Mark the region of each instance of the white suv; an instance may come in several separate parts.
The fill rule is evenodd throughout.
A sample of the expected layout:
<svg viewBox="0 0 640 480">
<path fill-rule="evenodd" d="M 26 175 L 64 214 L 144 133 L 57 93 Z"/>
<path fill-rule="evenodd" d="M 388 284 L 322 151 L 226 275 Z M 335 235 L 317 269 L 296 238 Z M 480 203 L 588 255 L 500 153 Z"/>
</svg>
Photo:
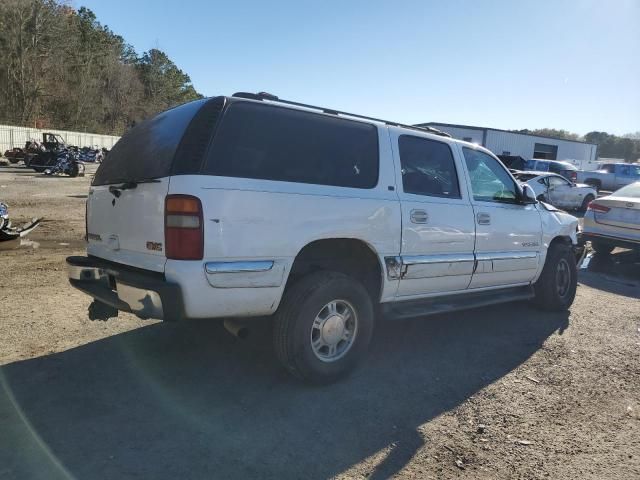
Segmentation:
<svg viewBox="0 0 640 480">
<path fill-rule="evenodd" d="M 536 201 L 529 187 L 520 187 L 500 161 L 486 149 L 450 138 L 439 132 L 281 100 L 266 94 L 240 94 L 192 102 L 168 111 L 130 130 L 114 147 L 95 175 L 87 201 L 87 257 L 68 257 L 70 283 L 95 298 L 89 310 L 90 317 L 106 319 L 121 310 L 156 319 L 224 318 L 229 331 L 243 332 L 241 318 L 274 315 L 274 343 L 278 357 L 291 373 L 311 381 L 331 381 L 350 370 L 366 351 L 377 316 L 393 319 L 531 298 L 539 306 L 557 311 L 570 307 L 576 292 L 576 267 L 573 248 L 576 244 L 577 219 Z"/>
</svg>

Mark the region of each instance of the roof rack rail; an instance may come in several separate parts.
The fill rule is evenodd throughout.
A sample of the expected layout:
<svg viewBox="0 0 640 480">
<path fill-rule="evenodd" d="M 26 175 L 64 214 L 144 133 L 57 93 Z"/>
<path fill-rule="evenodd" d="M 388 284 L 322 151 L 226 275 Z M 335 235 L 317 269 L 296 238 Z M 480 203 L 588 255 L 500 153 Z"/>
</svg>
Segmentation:
<svg viewBox="0 0 640 480">
<path fill-rule="evenodd" d="M 429 126 L 422 126 L 410 125 L 357 114 L 301 103 L 292 101 L 284 100 L 272 94 L 265 92 L 252 93 L 248 92 L 236 92 L 231 97 L 243 98 L 261 101 L 265 100 L 289 105 L 318 110 L 324 113 L 338 116 L 343 115 L 355 118 L 369 120 L 383 123 L 390 126 L 395 126 L 420 131 L 434 134 L 445 137 L 451 137 L 450 134 Z"/>
</svg>

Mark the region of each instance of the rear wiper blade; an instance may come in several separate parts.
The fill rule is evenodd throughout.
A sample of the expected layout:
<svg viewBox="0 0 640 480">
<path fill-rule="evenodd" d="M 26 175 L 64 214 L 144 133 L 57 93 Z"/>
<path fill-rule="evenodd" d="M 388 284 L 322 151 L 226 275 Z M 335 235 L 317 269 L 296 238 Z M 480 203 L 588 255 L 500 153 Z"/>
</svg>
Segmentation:
<svg viewBox="0 0 640 480">
<path fill-rule="evenodd" d="M 161 180 L 152 178 L 147 178 L 145 179 L 131 180 L 123 182 L 121 185 L 110 185 L 108 190 L 112 194 L 117 198 L 120 197 L 122 190 L 135 189 L 139 184 L 148 183 L 161 183 Z"/>
</svg>

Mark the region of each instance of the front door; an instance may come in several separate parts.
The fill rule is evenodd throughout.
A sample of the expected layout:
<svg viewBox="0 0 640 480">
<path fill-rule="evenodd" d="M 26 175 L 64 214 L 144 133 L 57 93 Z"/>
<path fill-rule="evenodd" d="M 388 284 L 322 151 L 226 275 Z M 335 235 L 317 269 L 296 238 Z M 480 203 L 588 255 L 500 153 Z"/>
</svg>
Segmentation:
<svg viewBox="0 0 640 480">
<path fill-rule="evenodd" d="M 473 212 L 464 183 L 462 160 L 457 157 L 449 144 L 418 134 L 407 135 L 391 130 L 392 142 L 399 178 L 398 183 L 402 214 L 402 243 L 401 248 L 402 274 L 398 289 L 398 297 L 419 297 L 437 293 L 459 291 L 467 288 L 471 280 L 475 261 L 473 253 L 475 229 Z"/>
<path fill-rule="evenodd" d="M 537 273 L 540 260 L 541 242 L 541 219 L 536 205 L 523 205 L 519 203 L 519 188 L 515 181 L 499 161 L 489 154 L 477 149 L 461 146 L 471 189 L 471 201 L 475 215 L 476 231 L 475 250 L 477 265 L 469 288 L 478 288 L 514 285 L 531 282 Z"/>
</svg>

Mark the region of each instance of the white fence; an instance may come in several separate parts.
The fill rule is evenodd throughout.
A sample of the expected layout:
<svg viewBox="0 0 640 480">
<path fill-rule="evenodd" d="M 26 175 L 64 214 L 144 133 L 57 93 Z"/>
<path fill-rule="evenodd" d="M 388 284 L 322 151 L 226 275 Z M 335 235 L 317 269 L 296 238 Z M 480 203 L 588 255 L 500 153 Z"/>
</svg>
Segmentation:
<svg viewBox="0 0 640 480">
<path fill-rule="evenodd" d="M 96 146 L 99 148 L 105 147 L 110 150 L 121 137 L 80 132 L 63 131 L 50 129 L 41 129 L 4 125 L 0 125 L 0 157 L 6 150 L 17 147 L 23 148 L 28 140 L 33 140 L 42 141 L 42 132 L 48 132 L 58 134 L 63 138 L 66 144 L 81 147 L 91 147 Z"/>
</svg>

